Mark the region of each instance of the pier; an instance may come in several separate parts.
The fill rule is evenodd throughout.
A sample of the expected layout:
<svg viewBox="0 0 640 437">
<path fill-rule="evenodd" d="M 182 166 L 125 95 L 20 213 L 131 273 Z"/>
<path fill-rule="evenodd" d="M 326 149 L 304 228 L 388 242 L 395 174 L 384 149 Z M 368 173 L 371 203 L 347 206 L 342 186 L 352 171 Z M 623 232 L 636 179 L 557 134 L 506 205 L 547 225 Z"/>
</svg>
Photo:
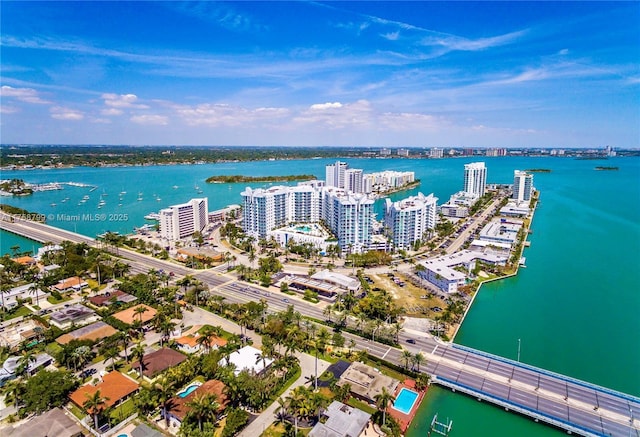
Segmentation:
<svg viewBox="0 0 640 437">
<path fill-rule="evenodd" d="M 419 370 L 432 375 L 432 382 L 456 392 L 463 393 L 478 400 L 491 403 L 508 411 L 517 413 L 577 435 L 598 436 L 640 437 L 640 420 L 633 415 L 640 413 L 640 398 L 519 362 L 460 345 L 442 342 L 432 337 L 420 337 L 410 348 L 414 352 L 421 352 L 427 360 L 427 365 Z M 94 239 L 44 224 L 17 218 L 0 213 L 0 228 L 37 241 L 59 243 L 64 240 L 94 244 Z M 366 349 L 371 355 L 385 359 L 398 365 L 402 364 L 401 349 L 378 343 L 366 341 L 350 334 L 344 334 L 349 338 L 354 338 L 362 349 Z M 193 274 L 190 269 L 129 251 L 124 255 L 140 267 L 134 270 L 144 271 L 149 268 L 170 269 L 179 275 Z M 222 277 L 202 271 L 199 276 L 219 291 L 227 288 Z M 320 318 L 321 310 L 297 302 L 296 309 L 305 315 Z M 278 296 L 264 298 L 270 305 L 283 306 Z M 403 333 L 399 336 L 403 344 L 409 337 Z M 243 286 L 242 290 L 248 290 L 252 286 Z"/>
</svg>

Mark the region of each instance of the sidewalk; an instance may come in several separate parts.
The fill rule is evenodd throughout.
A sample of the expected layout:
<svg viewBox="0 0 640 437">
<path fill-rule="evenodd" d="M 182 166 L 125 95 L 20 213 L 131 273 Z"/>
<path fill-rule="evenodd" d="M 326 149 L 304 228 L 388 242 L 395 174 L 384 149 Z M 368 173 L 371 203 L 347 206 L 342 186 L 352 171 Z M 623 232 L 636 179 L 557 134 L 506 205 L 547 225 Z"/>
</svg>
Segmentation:
<svg viewBox="0 0 640 437">
<path fill-rule="evenodd" d="M 261 435 L 275 420 L 275 413 L 279 405 L 276 400 L 268 407 L 250 424 L 239 434 L 239 437 L 256 437 Z M 296 356 L 299 360 L 302 371 L 300 377 L 280 396 L 285 399 L 292 390 L 299 386 L 303 385 L 307 382 L 309 377 L 313 376 L 315 372 L 315 357 L 305 353 L 297 353 Z M 329 367 L 330 363 L 319 359 L 318 362 L 318 377 Z"/>
</svg>

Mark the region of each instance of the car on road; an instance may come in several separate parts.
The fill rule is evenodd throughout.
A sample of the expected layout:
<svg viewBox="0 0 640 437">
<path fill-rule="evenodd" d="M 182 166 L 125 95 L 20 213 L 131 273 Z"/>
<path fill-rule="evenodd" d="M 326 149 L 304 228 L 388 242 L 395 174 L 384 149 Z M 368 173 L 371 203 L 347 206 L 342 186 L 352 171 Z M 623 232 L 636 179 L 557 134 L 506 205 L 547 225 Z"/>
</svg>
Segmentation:
<svg viewBox="0 0 640 437">
<path fill-rule="evenodd" d="M 289 299 L 285 298 L 283 298 L 282 301 L 286 303 L 289 303 Z"/>
<path fill-rule="evenodd" d="M 407 343 L 414 344 L 416 344 L 416 340 L 414 339 L 407 339 L 407 341 L 406 339 Z"/>
</svg>

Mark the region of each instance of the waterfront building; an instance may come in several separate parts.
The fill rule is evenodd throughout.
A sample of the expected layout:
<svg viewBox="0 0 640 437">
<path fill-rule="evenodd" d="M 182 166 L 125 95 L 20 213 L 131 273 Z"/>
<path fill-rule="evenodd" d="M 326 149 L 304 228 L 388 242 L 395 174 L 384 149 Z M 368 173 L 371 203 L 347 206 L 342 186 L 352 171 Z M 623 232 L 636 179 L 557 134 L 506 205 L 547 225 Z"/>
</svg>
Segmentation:
<svg viewBox="0 0 640 437">
<path fill-rule="evenodd" d="M 202 232 L 208 223 L 208 198 L 197 198 L 185 203 L 168 207 L 159 211 L 160 218 L 159 223 L 161 237 L 171 241 L 180 240 L 191 236 L 196 232 Z"/>
<path fill-rule="evenodd" d="M 343 252 L 360 253 L 368 249 L 372 234 L 373 210 L 374 200 L 363 194 L 358 194 L 327 186 L 323 191 L 323 203 L 322 218 L 330 230 L 339 238 L 337 243 Z"/>
<path fill-rule="evenodd" d="M 400 156 L 409 157 L 410 152 L 409 149 L 401 148 L 400 147 L 397 151 L 397 155 Z"/>
<path fill-rule="evenodd" d="M 347 437 L 363 435 L 365 429 L 371 416 L 370 414 L 350 406 L 334 400 L 322 413 L 323 420 L 319 421 L 309 433 L 307 437 Z"/>
<path fill-rule="evenodd" d="M 517 235 L 523 224 L 522 220 L 501 218 L 496 218 L 484 226 L 480 233 L 479 239 L 484 241 L 513 244 L 517 239 Z"/>
<path fill-rule="evenodd" d="M 231 217 L 236 219 L 241 217 L 242 208 L 240 205 L 234 204 L 218 210 L 212 211 L 208 213 L 208 223 L 219 223 L 227 221 Z"/>
<path fill-rule="evenodd" d="M 248 187 L 241 194 L 243 198 L 243 228 L 244 232 L 256 238 L 266 238 L 270 231 L 283 227 L 290 223 L 307 223 L 318 222 L 320 218 L 321 191 L 310 184 L 301 184 L 293 187 L 287 186 L 276 186 L 265 189 L 252 189 Z"/>
<path fill-rule="evenodd" d="M 330 164 L 325 167 L 325 182 L 326 186 L 331 186 L 341 188 L 345 188 L 345 172 L 349 167 L 346 162 L 337 161 L 335 164 Z"/>
<path fill-rule="evenodd" d="M 529 202 L 532 196 L 534 187 L 533 186 L 533 174 L 524 171 L 514 170 L 514 178 L 513 191 L 512 198 L 518 202 Z"/>
<path fill-rule="evenodd" d="M 467 274 L 460 272 L 456 268 L 463 267 L 468 274 L 474 269 L 477 261 L 479 260 L 488 264 L 497 265 L 504 265 L 508 259 L 509 254 L 488 248 L 480 248 L 478 245 L 478 250 L 464 250 L 451 254 L 423 261 L 420 264 L 425 268 L 418 272 L 418 275 L 443 291 L 450 294 L 457 292 L 459 287 L 465 285 Z"/>
<path fill-rule="evenodd" d="M 391 156 L 391 149 L 387 148 L 382 148 L 379 153 L 381 157 L 382 156 Z"/>
<path fill-rule="evenodd" d="M 347 169 L 344 174 L 345 182 L 344 188 L 348 191 L 356 193 L 364 193 L 363 184 L 363 169 Z"/>
<path fill-rule="evenodd" d="M 444 154 L 444 153 L 443 149 L 439 148 L 431 148 L 429 152 L 429 157 L 433 159 L 436 159 L 443 158 Z"/>
<path fill-rule="evenodd" d="M 413 196 L 393 203 L 389 198 L 385 199 L 385 213 L 384 220 L 393 244 L 396 249 L 410 249 L 416 241 L 421 241 L 427 232 L 431 230 L 435 227 L 437 203 L 438 199 L 431 194 L 426 197 L 421 192 L 417 196 Z"/>
<path fill-rule="evenodd" d="M 310 244 L 321 252 L 326 252 L 329 245 L 337 243 L 332 235 L 323 229 L 321 225 L 317 223 L 300 223 L 268 231 L 266 236 L 272 237 L 284 248 L 291 240 L 297 244 Z"/>
<path fill-rule="evenodd" d="M 364 193 L 381 193 L 404 186 L 415 181 L 415 172 L 382 171 L 363 175 L 363 189 Z"/>
<path fill-rule="evenodd" d="M 500 209 L 500 215 L 508 217 L 527 217 L 531 211 L 528 205 L 528 202 L 519 202 L 512 200 L 505 205 L 505 206 Z"/>
<path fill-rule="evenodd" d="M 487 170 L 484 162 L 474 162 L 476 163 L 465 164 L 464 169 L 464 192 L 477 196 L 478 198 L 484 195 L 485 191 L 487 174 Z"/>
</svg>

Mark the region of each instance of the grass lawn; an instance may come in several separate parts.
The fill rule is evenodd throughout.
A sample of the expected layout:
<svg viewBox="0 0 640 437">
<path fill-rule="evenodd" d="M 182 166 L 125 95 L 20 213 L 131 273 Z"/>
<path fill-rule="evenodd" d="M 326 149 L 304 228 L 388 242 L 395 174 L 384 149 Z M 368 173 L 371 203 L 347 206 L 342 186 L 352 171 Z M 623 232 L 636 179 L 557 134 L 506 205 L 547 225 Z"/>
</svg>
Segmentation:
<svg viewBox="0 0 640 437">
<path fill-rule="evenodd" d="M 361 401 L 352 397 L 350 397 L 347 403 L 349 405 L 372 415 L 377 411 L 376 409 L 372 407 L 368 404 Z"/>
<path fill-rule="evenodd" d="M 81 409 L 74 404 L 75 403 L 70 402 L 67 406 L 74 416 L 80 420 L 82 420 L 86 415 Z"/>
<path fill-rule="evenodd" d="M 135 406 L 133 400 L 133 398 L 129 398 L 123 403 L 115 408 L 111 412 L 110 417 L 120 421 L 124 420 L 135 412 Z"/>
<path fill-rule="evenodd" d="M 261 437 L 280 437 L 285 435 L 285 429 L 284 424 L 279 422 L 275 422 L 265 430 L 261 435 Z M 306 436 L 310 433 L 312 428 L 299 428 L 297 436 Z"/>
<path fill-rule="evenodd" d="M 47 297 L 47 301 L 50 303 L 55 305 L 56 304 L 71 300 L 72 298 L 68 296 L 63 295 L 62 298 L 63 299 L 56 299 L 53 295 L 52 297 L 51 295 Z"/>
<path fill-rule="evenodd" d="M 21 306 L 12 312 L 3 314 L 3 320 L 9 320 L 15 318 L 32 314 L 30 310 L 24 306 Z"/>
</svg>

